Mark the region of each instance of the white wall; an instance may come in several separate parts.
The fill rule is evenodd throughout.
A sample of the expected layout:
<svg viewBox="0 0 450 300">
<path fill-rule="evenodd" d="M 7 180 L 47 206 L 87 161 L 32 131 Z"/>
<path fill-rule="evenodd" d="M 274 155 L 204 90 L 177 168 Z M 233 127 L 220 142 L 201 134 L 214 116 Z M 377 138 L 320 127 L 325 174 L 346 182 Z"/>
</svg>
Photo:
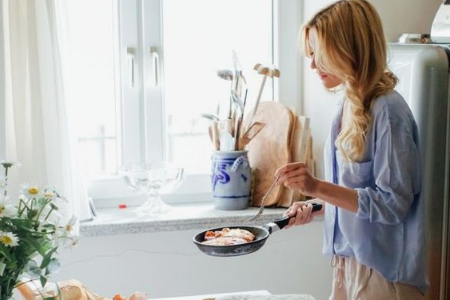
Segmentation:
<svg viewBox="0 0 450 300">
<path fill-rule="evenodd" d="M 53 280 L 82 279 L 84 284 L 92 291 L 106 297 L 112 297 L 116 292 L 128 297 L 133 291 L 144 291 L 148 293 L 149 298 L 181 296 L 255 290 L 267 290 L 273 294 L 303 293 L 312 295 L 318 300 L 327 299 L 331 290 L 331 269 L 328 258 L 323 257 L 321 253 L 322 239 L 322 222 L 318 221 L 303 227 L 297 227 L 273 233 L 262 248 L 256 252 L 245 256 L 225 258 L 208 256 L 199 251 L 193 243 L 191 238 L 201 230 L 108 236 L 82 239 L 77 247 L 64 250 L 60 257 L 62 266 L 60 272 L 52 277 Z"/>
<path fill-rule="evenodd" d="M 403 33 L 430 33 L 432 23 L 439 6 L 444 1 L 440 0 L 397 0 L 393 1 L 381 0 L 370 0 L 378 10 L 382 19 L 384 28 L 388 42 L 396 42 L 399 36 Z M 309 69 L 309 59 L 305 64 L 303 83 L 300 84 L 304 86 L 303 98 L 304 96 L 303 113 L 311 118 L 311 125 L 313 140 L 313 150 L 316 163 L 316 167 L 317 175 L 323 178 L 323 149 L 325 141 L 328 135 L 331 122 L 336 112 L 339 97 L 326 92 L 315 72 Z M 325 0 L 306 0 L 304 3 L 304 14 L 305 20 L 310 18 L 315 12 L 324 6 L 335 1 Z"/>
</svg>

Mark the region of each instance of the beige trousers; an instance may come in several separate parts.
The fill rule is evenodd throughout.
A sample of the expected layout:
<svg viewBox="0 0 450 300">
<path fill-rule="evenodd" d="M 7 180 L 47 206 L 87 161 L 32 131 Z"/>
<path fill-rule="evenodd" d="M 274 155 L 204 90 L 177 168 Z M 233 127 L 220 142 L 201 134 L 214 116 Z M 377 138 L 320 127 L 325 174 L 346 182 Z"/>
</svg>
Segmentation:
<svg viewBox="0 0 450 300">
<path fill-rule="evenodd" d="M 331 263 L 333 270 L 333 284 L 332 293 L 329 300 L 417 300 L 423 300 L 424 297 L 418 288 L 407 284 L 390 282 L 383 278 L 378 272 L 359 263 L 352 257 L 333 256 Z"/>
</svg>

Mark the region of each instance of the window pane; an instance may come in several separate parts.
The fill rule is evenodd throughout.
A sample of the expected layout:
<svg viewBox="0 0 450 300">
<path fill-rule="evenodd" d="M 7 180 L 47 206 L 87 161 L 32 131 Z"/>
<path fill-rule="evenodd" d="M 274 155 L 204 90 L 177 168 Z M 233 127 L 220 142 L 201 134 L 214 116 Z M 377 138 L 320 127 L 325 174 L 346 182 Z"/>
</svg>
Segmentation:
<svg viewBox="0 0 450 300">
<path fill-rule="evenodd" d="M 109 0 L 68 0 L 70 48 L 70 72 L 68 96 L 76 110 L 77 132 L 79 139 L 79 144 L 81 168 L 86 174 L 93 175 L 108 173 L 115 173 L 117 168 L 117 150 L 116 113 L 114 63 L 114 42 L 113 1 Z"/>
<path fill-rule="evenodd" d="M 193 172 L 208 172 L 210 167 L 210 159 L 213 148 L 208 135 L 208 121 L 198 116 L 203 113 L 218 113 L 222 120 L 228 117 L 231 82 L 217 77 L 217 69 L 233 69 L 232 51 L 236 52 L 248 85 L 248 93 L 245 111 L 250 111 L 254 104 L 263 77 L 253 70 L 255 63 L 272 64 L 272 0 L 163 0 L 163 26 L 165 89 L 165 109 L 167 117 L 168 151 L 169 159 Z M 271 99 L 272 91 L 271 81 L 267 80 L 262 100 Z"/>
</svg>

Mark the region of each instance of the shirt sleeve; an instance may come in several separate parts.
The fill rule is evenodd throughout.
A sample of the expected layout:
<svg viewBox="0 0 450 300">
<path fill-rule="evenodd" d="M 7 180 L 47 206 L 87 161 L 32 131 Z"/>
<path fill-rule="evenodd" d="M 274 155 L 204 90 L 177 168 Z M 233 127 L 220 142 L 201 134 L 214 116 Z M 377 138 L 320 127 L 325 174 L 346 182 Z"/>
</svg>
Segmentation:
<svg viewBox="0 0 450 300">
<path fill-rule="evenodd" d="M 403 118 L 404 121 L 395 120 L 395 123 L 385 119 L 382 124 L 383 130 L 377 131 L 380 135 L 375 144 L 375 152 L 373 162 L 373 173 L 375 181 L 375 187 L 360 188 L 356 189 L 358 194 L 358 206 L 357 217 L 371 221 L 386 224 L 398 224 L 404 219 L 411 205 L 418 196 L 420 192 L 420 159 L 417 141 L 417 128 L 413 120 L 406 120 Z"/>
</svg>

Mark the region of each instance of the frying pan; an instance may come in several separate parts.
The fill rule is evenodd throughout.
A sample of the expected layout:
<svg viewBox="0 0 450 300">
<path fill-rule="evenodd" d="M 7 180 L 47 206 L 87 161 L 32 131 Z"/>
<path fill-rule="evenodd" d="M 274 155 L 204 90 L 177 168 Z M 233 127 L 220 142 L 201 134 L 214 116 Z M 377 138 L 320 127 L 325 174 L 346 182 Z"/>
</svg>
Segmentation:
<svg viewBox="0 0 450 300">
<path fill-rule="evenodd" d="M 204 253 L 211 256 L 226 257 L 238 256 L 252 253 L 260 249 L 265 243 L 270 234 L 282 229 L 289 223 L 290 217 L 286 216 L 268 223 L 262 226 L 229 226 L 225 228 L 238 229 L 236 228 L 247 230 L 255 235 L 255 239 L 251 242 L 243 244 L 222 246 L 214 245 L 207 245 L 203 244 L 205 234 L 208 230 L 201 232 L 194 236 L 193 241 L 196 246 Z M 312 212 L 322 209 L 322 204 L 314 203 L 313 204 Z M 220 231 L 225 227 L 219 227 L 217 228 L 209 229 L 209 231 Z"/>
</svg>

